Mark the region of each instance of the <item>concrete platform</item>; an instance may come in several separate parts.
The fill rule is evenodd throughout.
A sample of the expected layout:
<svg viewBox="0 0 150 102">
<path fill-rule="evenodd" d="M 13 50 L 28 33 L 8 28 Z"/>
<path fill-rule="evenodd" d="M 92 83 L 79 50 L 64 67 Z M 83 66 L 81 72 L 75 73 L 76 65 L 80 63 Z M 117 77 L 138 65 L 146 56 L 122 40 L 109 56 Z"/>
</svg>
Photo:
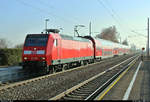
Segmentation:
<svg viewBox="0 0 150 102">
<path fill-rule="evenodd" d="M 103 98 L 102 100 L 137 100 L 146 101 L 150 101 L 150 59 L 144 59 L 144 61 L 139 61 L 131 68 L 130 69 L 117 83 Z M 134 78 L 132 77 L 135 77 L 135 80 L 133 81 Z M 136 75 L 134 74 L 137 73 Z"/>
<path fill-rule="evenodd" d="M 143 67 L 142 65 L 138 73 L 136 80 L 134 84 L 134 87 L 132 89 L 131 94 L 129 98 L 131 100 L 139 100 L 146 101 L 144 100 L 149 101 L 150 101 L 150 60 L 145 61 L 143 63 Z"/>
</svg>

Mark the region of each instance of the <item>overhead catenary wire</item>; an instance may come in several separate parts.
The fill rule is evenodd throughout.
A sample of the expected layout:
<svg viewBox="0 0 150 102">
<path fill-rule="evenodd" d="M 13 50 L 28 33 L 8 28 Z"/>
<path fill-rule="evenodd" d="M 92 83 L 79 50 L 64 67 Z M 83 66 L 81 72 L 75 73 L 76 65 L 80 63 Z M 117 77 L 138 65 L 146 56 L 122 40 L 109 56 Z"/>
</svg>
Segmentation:
<svg viewBox="0 0 150 102">
<path fill-rule="evenodd" d="M 108 6 L 113 14 L 117 17 L 117 19 L 121 20 L 119 21 L 125 21 L 121 19 L 123 18 L 120 18 L 120 17 L 110 4 L 108 1 L 109 0 L 103 0 Z M 122 26 L 127 29 L 130 33 L 134 33 L 140 35 L 141 36 L 145 36 L 145 35 L 138 32 L 132 29 L 128 26 L 127 27 L 126 23 L 122 23 Z M 145 28 L 144 30 L 146 30 Z M 125 25 L 125 26 L 124 27 L 124 25 Z"/>
<path fill-rule="evenodd" d="M 27 6 L 40 12 L 40 13 L 44 13 L 50 15 L 52 17 L 56 17 L 60 19 L 62 21 L 70 23 L 75 23 L 76 25 L 77 22 L 67 19 L 66 19 L 63 17 L 55 14 L 51 12 L 41 8 L 28 3 L 22 0 L 16 0 L 17 2 L 25 6 Z"/>
<path fill-rule="evenodd" d="M 137 35 L 139 35 L 145 38 L 146 37 L 145 34 L 142 34 L 130 28 L 128 27 L 130 26 L 123 26 L 121 22 L 120 24 L 119 20 L 122 22 L 123 21 L 114 10 L 111 6 L 109 6 L 111 10 L 108 9 L 101 0 L 97 0 L 99 4 L 103 6 L 107 12 L 113 19 L 113 20 L 119 24 L 121 29 L 124 30 L 123 28 L 127 29 L 126 30 L 125 32 L 129 32 L 130 33 L 128 34 L 133 33 Z M 104 0 L 106 2 L 107 2 L 108 5 L 108 1 Z M 119 18 L 119 19 L 118 20 L 118 18 Z"/>
<path fill-rule="evenodd" d="M 77 18 L 76 20 L 74 19 L 75 20 L 70 20 L 67 18 L 66 20 L 65 18 L 55 14 L 51 12 L 44 9 L 42 9 L 34 5 L 28 3 L 22 0 L 15 0 L 18 2 L 24 5 L 32 8 L 35 9 L 40 12 L 43 13 L 47 14 L 53 17 L 56 17 L 65 22 L 72 23 L 76 23 L 74 24 L 79 23 L 77 20 Z M 119 18 L 120 20 L 120 18 L 117 13 L 113 10 L 111 6 L 109 6 L 111 9 L 111 11 L 107 8 L 101 0 L 97 0 L 99 3 L 100 4 L 104 7 L 114 20 L 119 24 L 122 29 L 125 28 L 123 26 L 118 19 Z M 50 8 L 54 9 L 54 7 L 50 5 L 51 6 L 47 6 L 49 5 L 40 0 L 36 1 L 41 3 L 39 4 L 46 5 L 44 6 Z M 133 30 L 130 30 L 130 32 L 138 34 L 143 35 L 143 34 L 138 33 Z M 118 17 L 115 16 L 116 14 L 117 16 Z M 73 18 L 72 16 L 71 18 Z M 128 27 L 127 25 L 126 27 Z"/>
<path fill-rule="evenodd" d="M 45 7 L 52 9 L 57 9 L 55 7 L 51 5 L 44 2 L 45 1 L 43 1 L 39 0 L 35 2 L 38 2 Z M 73 16 L 70 18 L 78 24 L 80 21 L 77 17 Z"/>
<path fill-rule="evenodd" d="M 117 24 L 118 22 L 118 24 L 123 30 L 121 23 L 119 21 L 114 15 L 104 4 L 101 0 L 97 0 L 100 5 L 102 5 L 107 12 L 112 18 Z"/>
<path fill-rule="evenodd" d="M 139 35 L 144 36 L 144 34 L 139 33 L 136 31 L 132 29 L 127 26 L 123 26 L 126 24 L 120 23 L 120 21 L 123 21 L 121 17 L 120 19 L 120 17 L 112 7 L 108 1 L 109 0 L 103 0 L 103 2 L 102 1 L 101 0 L 97 0 L 99 3 L 100 4 L 104 7 L 111 16 L 121 27 L 121 28 L 125 28 L 127 31 L 125 32 L 129 31 L 131 33 L 135 33 Z M 102 3 L 104 2 L 108 5 L 109 9 Z"/>
<path fill-rule="evenodd" d="M 121 22 L 122 20 L 120 17 L 113 8 L 108 1 L 109 0 L 103 0 L 110 8 L 110 9 L 112 12 L 117 18 L 117 20 L 118 18 Z"/>
</svg>

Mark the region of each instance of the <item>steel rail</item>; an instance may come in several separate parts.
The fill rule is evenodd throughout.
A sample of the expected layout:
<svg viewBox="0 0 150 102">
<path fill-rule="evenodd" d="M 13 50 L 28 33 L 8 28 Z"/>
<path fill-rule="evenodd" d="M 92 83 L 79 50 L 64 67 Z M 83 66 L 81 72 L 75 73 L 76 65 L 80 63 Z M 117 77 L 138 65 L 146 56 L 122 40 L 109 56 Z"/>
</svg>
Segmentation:
<svg viewBox="0 0 150 102">
<path fill-rule="evenodd" d="M 5 83 L 0 83 L 0 91 L 3 90 L 10 88 L 11 88 L 23 85 L 27 84 L 31 82 L 33 82 L 44 79 L 49 77 L 54 76 L 58 74 L 59 74 L 72 71 L 75 70 L 79 70 L 85 68 L 87 68 L 91 66 L 96 65 L 103 63 L 106 63 L 104 62 L 109 61 L 109 59 L 107 59 L 103 60 L 103 61 L 90 64 L 83 66 L 77 67 L 72 69 L 64 70 L 60 72 L 55 73 L 42 76 L 30 79 L 17 82 L 11 83 L 9 85 L 9 82 Z M 111 61 L 113 59 L 112 57 Z"/>
<path fill-rule="evenodd" d="M 137 56 L 138 55 L 136 55 L 132 57 L 114 66 L 110 68 L 109 68 L 106 70 L 102 72 L 97 75 L 96 75 L 93 77 L 79 84 L 78 84 L 75 86 L 63 92 L 58 95 L 51 98 L 48 100 L 57 100 L 63 97 L 77 89 L 81 87 L 82 86 L 83 86 L 93 80 L 94 80 L 107 72 L 114 69 L 115 68 L 124 63 L 128 61 Z M 88 99 L 93 95 L 91 95 L 89 96 L 88 97 L 87 99 Z M 95 91 L 95 93 L 96 93 L 96 92 Z"/>
</svg>

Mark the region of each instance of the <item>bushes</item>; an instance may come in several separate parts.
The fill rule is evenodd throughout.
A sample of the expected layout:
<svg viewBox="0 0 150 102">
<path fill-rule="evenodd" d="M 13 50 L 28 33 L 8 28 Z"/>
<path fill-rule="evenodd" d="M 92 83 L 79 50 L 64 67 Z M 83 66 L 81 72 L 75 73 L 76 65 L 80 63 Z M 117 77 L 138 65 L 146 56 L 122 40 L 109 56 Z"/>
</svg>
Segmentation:
<svg viewBox="0 0 150 102">
<path fill-rule="evenodd" d="M 0 49 L 0 65 L 18 65 L 19 63 L 20 61 L 21 63 L 22 49 L 16 48 L 12 49 Z"/>
</svg>

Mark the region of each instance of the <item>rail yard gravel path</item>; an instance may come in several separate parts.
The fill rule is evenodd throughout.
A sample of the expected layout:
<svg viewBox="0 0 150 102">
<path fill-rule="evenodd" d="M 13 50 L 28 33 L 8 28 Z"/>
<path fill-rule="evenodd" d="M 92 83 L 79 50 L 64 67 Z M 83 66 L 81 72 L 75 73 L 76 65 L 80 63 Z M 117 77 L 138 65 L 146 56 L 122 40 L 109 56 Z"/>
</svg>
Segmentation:
<svg viewBox="0 0 150 102">
<path fill-rule="evenodd" d="M 113 59 L 116 59 L 112 61 L 108 61 L 107 63 L 103 64 L 98 64 L 88 67 L 76 70 L 71 70 L 73 71 L 61 73 L 47 78 L 33 82 L 27 83 L 29 84 L 19 86 L 12 88 L 0 91 L 0 100 L 46 100 L 52 97 L 53 97 L 58 94 L 84 81 L 101 72 L 102 72 L 108 68 L 113 67 L 111 66 L 117 65 L 115 64 L 121 62 L 124 60 L 134 55 L 127 55 L 123 57 L 118 57 Z"/>
</svg>

